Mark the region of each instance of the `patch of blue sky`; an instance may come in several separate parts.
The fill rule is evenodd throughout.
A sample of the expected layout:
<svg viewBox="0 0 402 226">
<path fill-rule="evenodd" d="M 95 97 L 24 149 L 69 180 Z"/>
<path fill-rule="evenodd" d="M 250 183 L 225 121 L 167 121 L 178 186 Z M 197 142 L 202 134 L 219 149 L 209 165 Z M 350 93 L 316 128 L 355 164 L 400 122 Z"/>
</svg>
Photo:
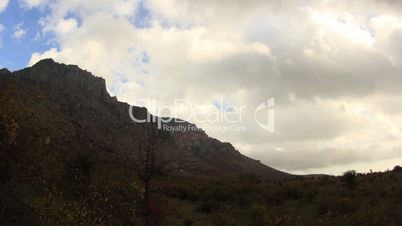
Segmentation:
<svg viewBox="0 0 402 226">
<path fill-rule="evenodd" d="M 141 61 L 143 64 L 149 64 L 150 62 L 150 56 L 147 52 L 143 52 L 142 54 Z"/>
<path fill-rule="evenodd" d="M 0 24 L 4 25 L 4 29 L 0 35 L 2 38 L 2 45 L 0 48 L 0 66 L 1 68 L 5 67 L 12 71 L 21 69 L 27 66 L 33 52 L 43 52 L 53 47 L 57 47 L 50 41 L 51 39 L 50 35 L 43 36 L 41 32 L 41 27 L 38 22 L 46 13 L 46 9 L 22 9 L 17 1 L 10 1 L 5 11 L 0 14 Z M 18 24 L 22 24 L 21 29 L 24 29 L 25 34 L 19 38 L 14 37 L 15 28 Z"/>
<path fill-rule="evenodd" d="M 172 22 L 165 18 L 160 15 L 156 15 L 152 13 L 152 11 L 148 8 L 147 4 L 147 0 L 141 0 L 138 4 L 135 14 L 132 18 L 131 22 L 139 29 L 144 28 L 151 28 L 154 20 L 157 20 L 159 24 L 162 28 L 168 29 L 173 27 L 177 29 L 186 30 L 193 28 L 192 24 L 179 24 Z"/>
<path fill-rule="evenodd" d="M 0 56 L 0 68 L 5 67 L 12 71 L 21 69 L 27 66 L 33 53 L 38 52 L 44 52 L 52 48 L 58 48 L 57 42 L 54 42 L 54 36 L 50 33 L 43 33 L 42 28 L 39 22 L 41 18 L 47 15 L 49 9 L 45 7 L 28 9 L 20 6 L 19 1 L 10 1 L 5 11 L 0 14 L 0 24 L 4 26 L 3 30 L 0 34 L 1 39 Z M 146 5 L 146 1 L 141 1 L 138 6 L 134 21 L 136 26 L 142 28 L 150 27 L 152 18 L 151 14 Z M 149 64 L 151 58 L 147 52 L 143 52 L 139 58 L 139 63 L 142 65 L 140 71 L 145 75 L 150 72 L 142 66 Z M 23 24 L 20 28 L 24 30 L 25 34 L 18 39 L 14 37 L 15 27 L 19 24 Z M 64 17 L 67 18 L 73 18 L 77 20 L 79 27 L 82 22 L 78 14 L 70 13 Z"/>
<path fill-rule="evenodd" d="M 212 103 L 213 106 L 217 109 L 222 112 L 234 112 L 235 110 L 235 108 L 233 104 L 229 103 L 228 103 L 223 100 L 217 101 L 219 100 L 214 100 Z"/>
<path fill-rule="evenodd" d="M 77 23 L 77 27 L 81 27 L 82 23 L 83 23 L 83 19 L 81 15 L 78 13 L 72 12 L 68 12 L 64 15 L 64 19 L 75 19 L 75 20 Z"/>
<path fill-rule="evenodd" d="M 150 28 L 152 25 L 152 15 L 150 10 L 148 9 L 147 4 L 145 0 L 141 0 L 138 5 L 134 16 L 132 19 L 132 21 L 137 28 Z"/>
</svg>

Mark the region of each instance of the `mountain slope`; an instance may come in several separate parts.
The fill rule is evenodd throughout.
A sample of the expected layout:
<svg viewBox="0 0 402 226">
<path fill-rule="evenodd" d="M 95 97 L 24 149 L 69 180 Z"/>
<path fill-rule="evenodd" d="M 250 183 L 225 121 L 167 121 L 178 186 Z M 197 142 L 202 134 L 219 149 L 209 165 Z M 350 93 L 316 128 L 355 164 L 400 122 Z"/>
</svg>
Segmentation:
<svg viewBox="0 0 402 226">
<path fill-rule="evenodd" d="M 0 225 L 158 225 L 401 225 L 402 181 L 401 167 L 396 166 L 392 172 L 359 174 L 352 170 L 340 177 L 320 175 L 312 175 L 304 177 L 294 177 L 266 166 L 241 154 L 228 143 L 223 143 L 206 135 L 204 131 L 163 134 L 161 148 L 173 159 L 178 160 L 183 157 L 194 166 L 172 174 L 159 176 L 151 182 L 152 195 L 146 199 L 145 184 L 131 160 L 138 154 L 143 141 L 153 136 L 147 135 L 147 124 L 134 123 L 128 115 L 128 105 L 117 101 L 106 92 L 105 81 L 75 66 L 59 64 L 51 60 L 44 60 L 31 67 L 12 73 L 4 68 L 0 72 Z M 144 118 L 147 112 L 145 108 L 133 107 L 136 118 Z"/>
<path fill-rule="evenodd" d="M 101 78 L 94 76 L 90 73 L 72 65 L 59 64 L 50 59 L 46 59 L 39 62 L 32 67 L 11 73 L 5 69 L 1 70 L 0 83 L 1 96 L 4 106 L 17 103 L 34 111 L 35 119 L 39 126 L 34 127 L 48 132 L 39 132 L 45 145 L 55 148 L 62 152 L 67 153 L 85 148 L 92 149 L 108 155 L 118 155 L 135 152 L 140 142 L 144 137 L 144 126 L 131 120 L 128 113 L 129 105 L 119 102 L 106 91 L 105 81 Z M 271 178 L 287 177 L 287 174 L 273 169 L 243 155 L 239 152 L 229 143 L 224 143 L 209 137 L 202 131 L 190 132 L 174 132 L 168 135 L 166 147 L 173 156 L 185 155 L 188 160 L 195 163 L 196 168 L 190 174 L 209 175 L 237 175 L 245 173 L 253 173 Z M 140 118 L 145 116 L 148 111 L 144 108 L 134 107 L 134 115 Z"/>
</svg>

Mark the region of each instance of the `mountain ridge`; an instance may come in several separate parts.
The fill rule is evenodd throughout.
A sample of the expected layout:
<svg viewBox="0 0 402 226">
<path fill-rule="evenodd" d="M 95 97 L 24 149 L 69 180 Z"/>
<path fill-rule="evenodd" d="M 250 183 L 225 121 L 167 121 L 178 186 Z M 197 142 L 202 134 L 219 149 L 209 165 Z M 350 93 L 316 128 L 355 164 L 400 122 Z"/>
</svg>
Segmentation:
<svg viewBox="0 0 402 226">
<path fill-rule="evenodd" d="M 51 139 L 56 141 L 54 145 L 63 150 L 63 145 L 69 145 L 73 143 L 77 146 L 90 144 L 98 149 L 104 149 L 112 153 L 130 153 L 134 147 L 138 145 L 136 138 L 130 140 L 130 136 L 135 137 L 139 140 L 143 138 L 143 127 L 129 118 L 128 112 L 129 104 L 117 101 L 117 97 L 111 97 L 106 89 L 106 84 L 104 79 L 82 69 L 75 65 L 60 64 L 51 59 L 44 59 L 30 67 L 12 72 L 2 68 L 0 81 L 4 90 L 8 83 L 13 83 L 25 87 L 24 91 L 16 89 L 10 92 L 9 96 L 17 96 L 15 92 L 27 92 L 34 88 L 47 100 L 39 104 L 33 100 L 27 104 L 37 109 L 39 118 L 43 115 L 51 115 L 57 111 L 57 118 L 47 122 L 45 117 L 40 120 L 45 127 L 54 127 L 54 133 L 58 135 Z M 183 154 L 198 165 L 197 174 L 201 171 L 203 175 L 234 175 L 251 173 L 270 178 L 277 178 L 288 177 L 289 174 L 276 170 L 242 154 L 229 143 L 220 141 L 207 135 L 203 130 L 193 132 L 172 132 L 168 139 L 170 143 L 169 149 L 173 156 L 179 156 Z M 148 112 L 146 108 L 133 106 L 133 113 L 138 118 L 145 118 Z M 72 135 L 78 131 L 81 133 L 79 139 L 85 139 L 77 143 L 77 138 Z M 58 119 L 69 125 L 63 128 L 59 126 Z M 27 95 L 25 102 L 35 97 Z M 69 141 L 59 142 L 64 139 Z M 187 122 L 186 124 L 194 125 Z"/>
</svg>

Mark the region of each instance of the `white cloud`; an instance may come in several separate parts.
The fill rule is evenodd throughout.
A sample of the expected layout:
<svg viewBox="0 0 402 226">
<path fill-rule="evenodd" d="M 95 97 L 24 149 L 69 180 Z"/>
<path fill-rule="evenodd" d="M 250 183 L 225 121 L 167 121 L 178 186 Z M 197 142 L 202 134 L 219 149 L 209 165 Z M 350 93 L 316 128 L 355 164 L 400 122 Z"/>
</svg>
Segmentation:
<svg viewBox="0 0 402 226">
<path fill-rule="evenodd" d="M 58 24 L 56 26 L 55 30 L 57 34 L 64 35 L 68 34 L 75 31 L 77 28 L 78 24 L 76 20 L 72 18 L 68 18 L 70 19 L 64 19 L 60 20 Z"/>
<path fill-rule="evenodd" d="M 365 161 L 367 171 L 373 164 L 379 168 L 401 156 L 397 150 L 402 144 L 396 137 L 401 137 L 401 127 L 394 126 L 402 123 L 401 111 L 395 106 L 401 95 L 402 47 L 399 40 L 402 36 L 402 18 L 399 14 L 402 7 L 393 1 L 321 1 L 267 1 L 263 0 L 241 1 L 213 1 L 151 0 L 144 2 L 151 15 L 150 28 L 137 28 L 133 22 L 139 1 L 57 1 L 50 3 L 50 14 L 43 17 L 41 21 L 44 32 L 52 32 L 59 47 L 31 55 L 31 64 L 42 58 L 52 57 L 61 62 L 76 64 L 106 78 L 110 91 L 122 100 L 132 103 L 138 98 L 155 98 L 162 104 L 172 104 L 175 98 L 186 98 L 195 104 L 206 105 L 222 98 L 235 104 L 251 106 L 245 111 L 247 131 L 241 134 L 210 131 L 211 135 L 234 143 L 240 150 L 273 166 L 294 172 L 339 172 L 343 165 L 348 167 L 359 166 L 360 170 Z M 271 97 L 276 97 L 277 126 L 275 134 L 268 134 L 254 124 L 252 107 Z M 143 54 L 149 55 L 149 62 L 142 62 Z M 38 7 L 47 7 L 42 2 Z"/>
<path fill-rule="evenodd" d="M 3 43 L 1 42 L 3 42 L 2 39 L 2 34 L 5 29 L 4 25 L 0 24 L 0 48 L 1 48 Z"/>
<path fill-rule="evenodd" d="M 18 40 L 22 39 L 26 34 L 27 33 L 26 29 L 23 28 L 24 24 L 25 23 L 22 22 L 18 23 L 15 27 L 14 25 L 14 29 L 13 38 L 14 38 Z"/>
<path fill-rule="evenodd" d="M 42 4 L 46 3 L 48 1 L 46 0 L 20 0 L 20 3 L 22 7 L 30 9 L 30 8 L 37 7 Z"/>
<path fill-rule="evenodd" d="M 0 13 L 4 11 L 6 8 L 9 2 L 9 0 L 0 0 Z"/>
</svg>

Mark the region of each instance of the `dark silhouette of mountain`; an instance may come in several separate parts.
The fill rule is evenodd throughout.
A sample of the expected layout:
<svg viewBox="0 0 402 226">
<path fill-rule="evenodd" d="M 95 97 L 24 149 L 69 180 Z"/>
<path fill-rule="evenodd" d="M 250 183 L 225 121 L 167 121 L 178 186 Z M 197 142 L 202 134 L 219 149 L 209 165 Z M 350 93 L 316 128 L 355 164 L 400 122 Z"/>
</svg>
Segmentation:
<svg viewBox="0 0 402 226">
<path fill-rule="evenodd" d="M 121 156 L 135 152 L 144 136 L 144 124 L 132 122 L 128 113 L 129 105 L 118 101 L 116 97 L 111 97 L 106 90 L 105 80 L 99 77 L 93 76 L 90 72 L 82 70 L 77 66 L 56 63 L 51 59 L 44 59 L 31 67 L 11 73 L 6 68 L 0 71 L 0 87 L 2 95 L 5 101 L 11 101 L 6 105 L 14 103 L 23 104 L 24 108 L 33 109 L 35 120 L 31 122 L 39 124 L 32 129 L 42 128 L 38 132 L 45 145 L 66 153 L 78 152 L 82 149 L 90 149 L 108 156 Z M 260 162 L 244 156 L 229 143 L 224 143 L 210 137 L 205 132 L 201 131 L 173 132 L 165 136 L 166 143 L 164 147 L 172 158 L 176 156 L 185 156 L 187 161 L 193 163 L 192 170 L 184 173 L 208 176 L 215 176 L 219 175 L 234 176 L 247 173 L 251 173 L 270 178 L 282 178 L 290 175 L 264 165 Z M 138 118 L 144 118 L 148 112 L 146 108 L 134 107 L 133 113 Z"/>
</svg>

